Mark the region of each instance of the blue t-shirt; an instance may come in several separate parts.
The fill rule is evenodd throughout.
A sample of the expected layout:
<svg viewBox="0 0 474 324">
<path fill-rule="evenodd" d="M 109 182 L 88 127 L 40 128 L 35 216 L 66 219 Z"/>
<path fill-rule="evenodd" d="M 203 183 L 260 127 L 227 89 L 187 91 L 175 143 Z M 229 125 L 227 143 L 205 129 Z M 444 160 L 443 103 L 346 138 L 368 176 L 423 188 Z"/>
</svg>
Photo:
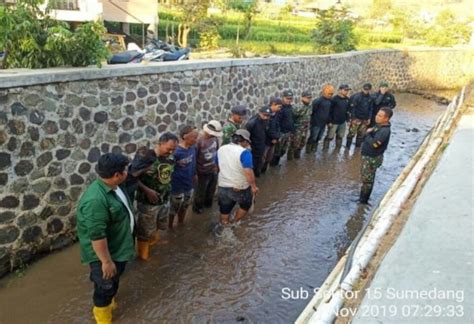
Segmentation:
<svg viewBox="0 0 474 324">
<path fill-rule="evenodd" d="M 246 150 L 243 151 L 240 156 L 240 161 L 243 168 L 248 168 L 253 169 L 253 160 L 251 151 L 250 151 L 246 149 Z M 215 163 L 218 165 L 219 163 L 217 154 L 216 153 L 215 159 Z"/>
<path fill-rule="evenodd" d="M 180 146 L 178 146 L 174 154 L 175 162 L 175 168 L 173 173 L 171 182 L 172 188 L 171 190 L 172 194 L 177 194 L 189 192 L 193 189 L 193 177 L 196 171 L 196 146 L 194 145 L 187 149 Z"/>
</svg>

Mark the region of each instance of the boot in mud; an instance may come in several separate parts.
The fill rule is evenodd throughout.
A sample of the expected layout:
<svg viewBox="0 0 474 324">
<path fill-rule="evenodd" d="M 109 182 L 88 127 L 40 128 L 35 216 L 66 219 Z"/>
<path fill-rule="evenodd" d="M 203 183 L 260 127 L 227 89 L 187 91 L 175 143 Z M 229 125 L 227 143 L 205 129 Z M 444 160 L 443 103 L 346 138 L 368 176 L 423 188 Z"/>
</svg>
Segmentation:
<svg viewBox="0 0 474 324">
<path fill-rule="evenodd" d="M 331 140 L 329 139 L 324 139 L 323 148 L 325 150 L 329 149 L 330 144 Z"/>
<path fill-rule="evenodd" d="M 301 157 L 301 149 L 297 150 L 295 150 L 294 154 L 294 158 L 296 159 L 300 159 Z"/>
<path fill-rule="evenodd" d="M 279 162 L 281 157 L 279 156 L 277 156 L 275 155 L 270 163 L 270 166 L 274 167 L 279 165 Z"/>
<path fill-rule="evenodd" d="M 353 137 L 349 137 L 349 135 L 346 139 L 346 149 L 350 149 L 352 143 Z"/>
<path fill-rule="evenodd" d="M 336 147 L 337 149 L 341 148 L 342 144 L 342 138 L 336 138 Z"/>
<path fill-rule="evenodd" d="M 361 188 L 359 202 L 361 204 L 368 204 L 369 199 L 372 192 L 373 187 L 373 183 L 363 183 Z"/>
</svg>

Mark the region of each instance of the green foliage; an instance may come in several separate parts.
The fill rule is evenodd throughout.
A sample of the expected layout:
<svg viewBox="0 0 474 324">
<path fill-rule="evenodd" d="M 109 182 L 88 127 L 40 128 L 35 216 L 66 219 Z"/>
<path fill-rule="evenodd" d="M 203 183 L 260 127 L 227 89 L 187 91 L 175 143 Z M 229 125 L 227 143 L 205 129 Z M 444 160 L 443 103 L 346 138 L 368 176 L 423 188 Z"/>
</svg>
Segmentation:
<svg viewBox="0 0 474 324">
<path fill-rule="evenodd" d="M 316 28 L 313 32 L 313 39 L 318 53 L 325 54 L 342 52 L 356 49 L 357 41 L 354 31 L 354 25 L 352 20 L 348 18 L 347 11 L 344 7 L 340 9 L 333 7 L 326 10 L 320 10 L 317 17 Z"/>
<path fill-rule="evenodd" d="M 229 1 L 229 8 L 237 11 L 246 12 L 256 5 L 256 0 L 231 0 L 233 1 Z"/>
<path fill-rule="evenodd" d="M 442 46 L 447 47 L 468 42 L 470 35 L 470 29 L 467 24 L 461 23 L 457 21 L 455 16 L 452 12 L 448 10 L 444 10 L 439 13 L 436 18 L 434 25 L 427 29 L 425 36 L 426 40 L 429 45 L 436 46 Z"/>
<path fill-rule="evenodd" d="M 0 42 L 7 53 L 4 64 L 5 68 L 43 68 L 69 65 L 76 66 L 84 66 L 94 64 L 101 67 L 101 61 L 107 59 L 110 54 L 101 40 L 101 35 L 105 34 L 105 29 L 101 23 L 95 22 L 86 23 L 78 27 L 75 31 L 71 31 L 66 23 L 54 20 L 40 10 L 39 5 L 44 1 L 40 0 L 19 0 L 15 6 L 5 8 L 0 14 Z"/>
<path fill-rule="evenodd" d="M 205 18 L 199 22 L 197 28 L 199 32 L 199 47 L 203 49 L 209 50 L 218 48 L 218 44 L 220 37 L 218 30 L 217 25 L 215 20 L 209 18 Z"/>
</svg>

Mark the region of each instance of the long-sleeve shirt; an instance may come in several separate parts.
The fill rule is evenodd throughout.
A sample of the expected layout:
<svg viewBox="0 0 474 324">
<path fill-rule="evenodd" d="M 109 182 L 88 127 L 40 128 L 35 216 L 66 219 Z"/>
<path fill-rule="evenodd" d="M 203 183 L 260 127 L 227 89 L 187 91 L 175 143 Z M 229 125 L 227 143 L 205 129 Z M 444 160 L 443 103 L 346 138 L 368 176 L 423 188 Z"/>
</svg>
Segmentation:
<svg viewBox="0 0 474 324">
<path fill-rule="evenodd" d="M 342 124 L 349 120 L 350 118 L 350 101 L 348 97 L 343 97 L 339 95 L 337 95 L 332 98 L 332 104 L 330 114 L 330 122 L 333 124 Z"/>
<path fill-rule="evenodd" d="M 313 101 L 312 105 L 311 126 L 324 126 L 329 122 L 330 118 L 330 113 L 332 102 L 331 104 L 331 99 L 328 99 L 322 96 Z"/>
<path fill-rule="evenodd" d="M 295 128 L 294 126 L 293 113 L 293 109 L 292 105 L 282 105 L 282 107 L 280 113 L 281 114 L 280 119 L 280 127 L 281 133 L 285 133 L 294 132 Z"/>
<path fill-rule="evenodd" d="M 362 155 L 374 157 L 379 156 L 383 154 L 387 148 L 390 139 L 391 131 L 391 127 L 390 123 L 385 125 L 377 125 L 373 127 L 373 130 L 365 135 L 361 150 Z"/>
<path fill-rule="evenodd" d="M 263 156 L 265 149 L 266 131 L 268 123 L 260 118 L 259 115 L 255 115 L 250 119 L 246 125 L 246 129 L 250 132 L 250 136 L 252 152 L 252 156 Z"/>
<path fill-rule="evenodd" d="M 374 98 L 369 94 L 365 94 L 362 92 L 358 92 L 360 93 L 355 94 L 350 98 L 351 116 L 354 119 L 367 120 L 371 118 L 373 112 L 374 102 Z"/>
<path fill-rule="evenodd" d="M 280 126 L 280 122 L 281 112 L 277 112 L 270 118 L 266 132 L 266 145 L 273 145 L 272 141 L 274 140 L 278 140 L 279 139 L 281 135 Z"/>
</svg>

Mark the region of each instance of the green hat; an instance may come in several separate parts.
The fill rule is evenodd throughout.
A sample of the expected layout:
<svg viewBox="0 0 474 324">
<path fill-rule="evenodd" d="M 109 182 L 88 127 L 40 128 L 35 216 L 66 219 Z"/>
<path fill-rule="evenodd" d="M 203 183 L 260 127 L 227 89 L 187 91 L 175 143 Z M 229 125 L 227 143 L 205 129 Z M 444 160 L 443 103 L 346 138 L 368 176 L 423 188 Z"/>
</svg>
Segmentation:
<svg viewBox="0 0 474 324">
<path fill-rule="evenodd" d="M 379 86 L 380 87 L 387 87 L 388 89 L 389 85 L 387 82 L 381 82 Z"/>
</svg>

